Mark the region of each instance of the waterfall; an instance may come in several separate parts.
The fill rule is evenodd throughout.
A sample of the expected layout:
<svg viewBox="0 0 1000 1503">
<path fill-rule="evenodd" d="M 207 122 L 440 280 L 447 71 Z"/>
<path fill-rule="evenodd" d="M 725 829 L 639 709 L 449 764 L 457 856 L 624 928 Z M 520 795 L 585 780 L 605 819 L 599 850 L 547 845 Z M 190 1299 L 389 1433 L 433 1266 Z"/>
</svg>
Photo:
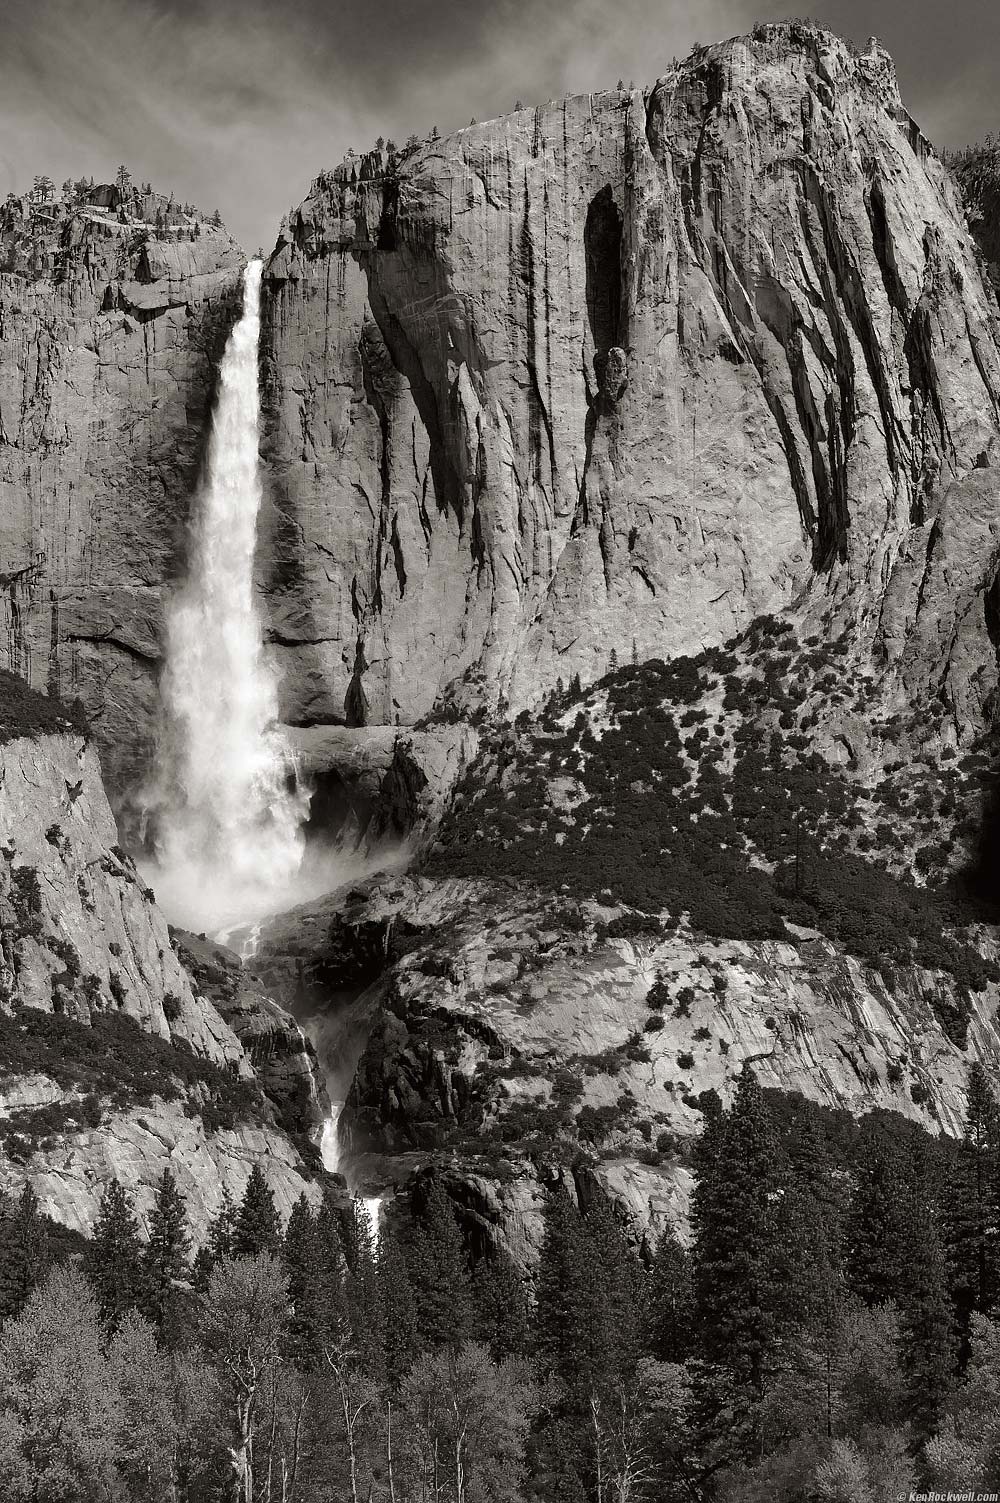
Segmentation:
<svg viewBox="0 0 1000 1503">
<path fill-rule="evenodd" d="M 304 821 L 309 801 L 278 723 L 277 676 L 265 653 L 261 620 L 254 601 L 253 570 L 260 501 L 258 352 L 261 261 L 252 260 L 245 271 L 243 311 L 226 344 L 203 481 L 191 512 L 188 574 L 165 611 L 165 666 L 161 681 L 163 720 L 156 786 L 145 795 L 146 812 L 153 815 L 154 860 L 143 869 L 171 920 L 235 946 L 245 962 L 257 952 L 262 920 L 366 870 L 364 858 L 352 862 L 333 849 L 305 863 Z M 358 1050 L 350 1049 L 327 1071 L 333 1104 L 319 1144 L 326 1169 L 343 1171 L 337 1127 L 346 1089 L 343 1072 L 353 1070 Z M 380 1201 L 373 1197 L 362 1203 L 377 1241 Z M 381 861 L 389 870 L 403 855 Z"/>
<path fill-rule="evenodd" d="M 345 1174 L 356 1200 L 368 1221 L 374 1246 L 378 1247 L 381 1225 L 383 1195 L 371 1197 L 357 1196 L 348 1167 L 345 1162 L 339 1139 L 339 1121 L 345 1105 L 344 1100 L 332 1100 L 331 1110 L 324 1123 L 319 1141 L 319 1147 L 324 1168 L 328 1171 Z"/>
<path fill-rule="evenodd" d="M 297 781 L 291 752 L 278 726 L 277 677 L 264 651 L 261 621 L 254 602 L 253 567 L 260 502 L 258 353 L 261 262 L 253 259 L 245 270 L 243 311 L 229 338 L 221 365 L 205 475 L 192 512 L 188 576 L 167 607 L 165 623 L 165 666 L 161 686 L 165 722 L 158 785 L 150 802 L 156 816 L 155 863 L 149 874 L 160 902 L 173 920 L 200 931 L 250 923 L 281 908 L 302 861 L 307 794 Z"/>
</svg>

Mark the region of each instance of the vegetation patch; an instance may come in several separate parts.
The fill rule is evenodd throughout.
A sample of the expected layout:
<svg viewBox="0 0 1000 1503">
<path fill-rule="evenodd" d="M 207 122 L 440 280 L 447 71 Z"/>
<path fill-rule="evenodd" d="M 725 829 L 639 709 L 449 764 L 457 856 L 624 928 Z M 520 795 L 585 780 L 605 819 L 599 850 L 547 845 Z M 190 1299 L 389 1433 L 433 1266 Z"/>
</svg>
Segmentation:
<svg viewBox="0 0 1000 1503">
<path fill-rule="evenodd" d="M 70 706 L 52 696 L 42 694 L 30 687 L 23 679 L 7 670 L 0 668 L 0 744 L 24 737 L 36 737 L 55 734 L 89 735 L 89 726 L 82 705 L 77 699 Z"/>
<path fill-rule="evenodd" d="M 941 1001 L 941 1023 L 955 1042 L 964 1043 L 971 993 L 1000 978 L 1000 971 L 956 930 L 982 916 L 955 883 L 921 883 L 858 851 L 858 787 L 831 762 L 807 748 L 808 738 L 782 727 L 809 722 L 803 678 L 821 684 L 827 671 L 840 683 L 844 640 L 791 653 L 796 641 L 785 624 L 763 617 L 741 643 L 664 663 L 657 660 L 611 673 L 579 700 L 557 693 L 538 722 L 524 718 L 492 740 L 468 770 L 427 865 L 433 875 L 513 877 L 573 898 L 620 904 L 675 925 L 685 914 L 693 930 L 718 939 L 793 940 L 788 923 L 817 930 L 892 981 L 895 967 L 915 965 L 948 972 L 958 985 L 958 1004 L 949 1012 Z M 549 790 L 556 777 L 574 791 L 555 802 Z M 703 712 L 713 723 L 715 736 L 690 728 Z M 641 919 L 618 932 L 652 927 Z"/>
<path fill-rule="evenodd" d="M 186 1115 L 200 1116 L 209 1132 L 231 1128 L 241 1123 L 263 1124 L 271 1115 L 259 1086 L 195 1055 L 186 1040 L 167 1041 L 142 1029 L 128 1013 L 95 1014 L 89 1026 L 62 1014 L 24 1008 L 12 1016 L 0 1015 L 0 1080 L 38 1074 L 105 1106 L 119 1111 L 161 1100 L 183 1100 Z M 57 1109 L 64 1115 L 55 1123 L 51 1106 L 18 1114 L 11 1119 L 9 1131 L 35 1143 L 71 1126 L 93 1125 L 93 1106 L 73 1102 Z"/>
</svg>

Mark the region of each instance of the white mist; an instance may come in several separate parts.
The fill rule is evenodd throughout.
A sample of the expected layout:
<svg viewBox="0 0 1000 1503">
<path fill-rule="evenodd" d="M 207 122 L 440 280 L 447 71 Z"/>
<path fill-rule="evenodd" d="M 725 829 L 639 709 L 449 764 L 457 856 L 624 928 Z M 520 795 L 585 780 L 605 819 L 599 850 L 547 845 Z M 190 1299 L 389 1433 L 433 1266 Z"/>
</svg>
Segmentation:
<svg viewBox="0 0 1000 1503">
<path fill-rule="evenodd" d="M 230 336 L 221 366 L 204 482 L 192 511 L 188 578 L 167 607 L 165 626 L 165 671 L 160 685 L 166 722 L 160 784 L 152 801 L 156 811 L 156 860 L 149 876 L 162 906 L 173 920 L 192 929 L 214 931 L 259 919 L 297 901 L 291 890 L 304 853 L 303 823 L 309 798 L 297 781 L 291 752 L 278 726 L 277 676 L 265 653 L 261 620 L 254 601 L 253 566 L 260 501 L 258 352 L 261 261 L 253 259 L 244 272 L 244 309 Z"/>
</svg>

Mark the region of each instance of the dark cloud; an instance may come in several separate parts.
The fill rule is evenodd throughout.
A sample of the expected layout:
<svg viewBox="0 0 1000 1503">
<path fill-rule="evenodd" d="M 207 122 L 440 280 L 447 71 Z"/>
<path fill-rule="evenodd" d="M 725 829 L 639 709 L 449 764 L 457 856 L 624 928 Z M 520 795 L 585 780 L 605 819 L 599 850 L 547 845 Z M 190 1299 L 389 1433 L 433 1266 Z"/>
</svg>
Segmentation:
<svg viewBox="0 0 1000 1503">
<path fill-rule="evenodd" d="M 437 123 L 444 130 L 509 110 L 517 98 L 528 102 L 613 84 L 619 76 L 648 82 L 697 41 L 707 42 L 747 29 L 756 19 L 780 19 L 802 8 L 791 0 L 503 0 L 484 6 L 461 0 L 29 0 L 4 0 L 0 52 L 0 190 L 23 185 L 41 170 L 58 179 L 88 173 L 107 179 L 124 159 L 136 174 L 210 210 L 218 205 L 231 229 L 249 247 L 272 240 L 281 212 L 301 197 L 315 171 L 383 135 L 401 138 Z M 976 138 L 996 126 L 991 73 L 1000 37 L 1000 6 L 958 0 L 949 8 L 933 0 L 815 0 L 811 14 L 862 42 L 874 30 L 895 54 L 907 105 L 935 140 L 948 146 Z"/>
</svg>

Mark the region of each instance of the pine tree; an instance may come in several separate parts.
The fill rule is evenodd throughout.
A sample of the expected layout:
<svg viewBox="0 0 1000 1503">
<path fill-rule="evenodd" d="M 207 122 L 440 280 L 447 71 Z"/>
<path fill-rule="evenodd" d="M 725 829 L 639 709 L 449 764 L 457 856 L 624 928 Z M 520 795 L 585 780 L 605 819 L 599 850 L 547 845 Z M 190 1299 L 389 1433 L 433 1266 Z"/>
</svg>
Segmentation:
<svg viewBox="0 0 1000 1503">
<path fill-rule="evenodd" d="M 212 1256 L 210 1249 L 206 1243 L 197 1249 L 192 1265 L 192 1285 L 196 1293 L 203 1295 L 207 1290 L 216 1261 Z"/>
<path fill-rule="evenodd" d="M 86 1275 L 95 1292 L 103 1320 L 114 1331 L 127 1310 L 140 1308 L 143 1289 L 143 1254 L 132 1199 L 116 1179 L 111 1181 L 103 1196 L 84 1263 Z"/>
<path fill-rule="evenodd" d="M 376 1269 L 372 1227 L 362 1202 L 355 1200 L 349 1235 L 351 1250 L 344 1287 L 346 1322 L 350 1335 L 350 1349 L 354 1359 L 368 1377 L 381 1382 L 385 1376 L 385 1333 L 383 1328 L 381 1299 Z"/>
<path fill-rule="evenodd" d="M 641 1270 L 608 1203 L 598 1199 L 582 1217 L 560 1184 L 550 1196 L 545 1209 L 545 1228 L 537 1281 L 536 1340 L 537 1357 L 542 1372 L 562 1382 L 582 1413 L 593 1395 L 629 1381 L 640 1353 Z"/>
<path fill-rule="evenodd" d="M 906 1218 L 905 1194 L 909 1171 L 902 1151 L 871 1123 L 862 1126 L 862 1142 L 855 1174 L 855 1187 L 847 1217 L 846 1238 L 846 1263 L 849 1289 L 869 1306 L 880 1305 L 895 1299 L 902 1285 L 906 1262 L 905 1228 Z"/>
<path fill-rule="evenodd" d="M 644 1278 L 636 1255 L 610 1202 L 600 1196 L 587 1210 L 582 1223 L 583 1236 L 578 1244 L 578 1255 L 582 1261 L 579 1278 L 586 1304 L 581 1311 L 581 1322 L 588 1336 L 587 1359 L 590 1389 L 619 1388 L 632 1382 L 642 1346 L 640 1322 L 642 1311 Z"/>
<path fill-rule="evenodd" d="M 47 1275 L 50 1261 L 46 1223 L 41 1215 L 33 1186 L 27 1180 L 16 1203 L 12 1205 L 5 1195 L 0 1200 L 0 1326 L 5 1320 L 19 1315 L 33 1287 Z"/>
<path fill-rule="evenodd" d="M 293 1358 L 300 1367 L 308 1369 L 318 1364 L 322 1359 L 324 1345 L 328 1335 L 326 1323 L 324 1250 L 316 1220 L 304 1195 L 293 1206 L 286 1230 L 282 1250 L 282 1259 L 288 1279 L 291 1310 L 290 1337 Z"/>
<path fill-rule="evenodd" d="M 190 1239 L 187 1226 L 185 1203 L 170 1170 L 166 1168 L 162 1176 L 150 1218 L 149 1237 L 143 1261 L 144 1312 L 157 1331 L 160 1341 L 168 1347 L 176 1346 L 181 1334 L 181 1304 L 178 1287 L 187 1277 L 189 1270 Z"/>
<path fill-rule="evenodd" d="M 525 1356 L 528 1348 L 530 1327 L 528 1303 L 523 1280 L 508 1254 L 500 1247 L 490 1256 L 481 1260 L 474 1271 L 472 1286 L 476 1339 L 489 1348 L 494 1361 L 499 1363 L 509 1358 Z"/>
<path fill-rule="evenodd" d="M 281 1226 L 273 1195 L 259 1166 L 255 1164 L 248 1179 L 243 1199 L 236 1217 L 233 1235 L 233 1255 L 237 1257 L 254 1257 L 260 1254 L 273 1254 L 279 1250 L 281 1241 Z"/>
<path fill-rule="evenodd" d="M 641 1269 L 608 1202 L 598 1198 L 582 1216 L 560 1182 L 550 1195 L 545 1206 L 545 1228 L 537 1278 L 536 1361 L 541 1376 L 554 1381 L 561 1400 L 545 1416 L 538 1432 L 535 1468 L 544 1496 L 576 1503 L 590 1495 L 589 1481 L 597 1482 L 616 1416 L 628 1415 L 634 1398 L 636 1367 L 640 1353 Z"/>
<path fill-rule="evenodd" d="M 574 1358 L 574 1323 L 577 1314 L 576 1303 L 577 1247 L 581 1233 L 579 1212 L 560 1181 L 548 1196 L 543 1209 L 543 1238 L 536 1278 L 535 1346 L 538 1365 L 544 1375 L 565 1378 L 572 1375 Z"/>
<path fill-rule="evenodd" d="M 907 1259 L 904 1285 L 899 1300 L 900 1349 L 907 1396 L 908 1415 L 921 1439 L 935 1432 L 955 1378 L 956 1344 L 953 1335 L 953 1311 L 948 1289 L 947 1268 L 936 1210 L 926 1192 L 926 1183 L 918 1176 L 911 1186 L 906 1241 Z"/>
<path fill-rule="evenodd" d="M 772 1390 L 783 1385 L 792 1408 L 802 1415 L 810 1411 L 813 1425 L 832 1440 L 837 1415 L 839 1374 L 843 1353 L 843 1326 L 846 1298 L 839 1221 L 823 1191 L 823 1182 L 793 1171 L 778 1208 L 775 1269 L 778 1337 L 768 1359 L 772 1372 Z"/>
<path fill-rule="evenodd" d="M 404 1252 L 392 1222 L 385 1224 L 380 1236 L 376 1256 L 376 1268 L 387 1381 L 393 1389 L 398 1387 L 412 1365 L 417 1351 L 417 1332 L 415 1304 Z"/>
<path fill-rule="evenodd" d="M 969 1070 L 966 1128 L 944 1191 L 944 1233 L 959 1327 L 965 1353 L 972 1313 L 990 1314 L 998 1295 L 997 1241 L 998 1215 L 997 1192 L 1000 1188 L 1000 1154 L 998 1150 L 998 1124 L 997 1103 L 984 1070 L 976 1061 Z"/>
<path fill-rule="evenodd" d="M 692 1349 L 694 1312 L 690 1260 L 671 1227 L 664 1230 L 657 1245 L 650 1271 L 646 1305 L 647 1315 L 647 1340 L 651 1355 L 660 1362 L 680 1363 L 686 1360 Z"/>
<path fill-rule="evenodd" d="M 762 1392 L 764 1357 L 775 1335 L 774 1284 L 773 1276 L 776 1259 L 776 1209 L 781 1189 L 777 1147 L 761 1090 L 751 1070 L 744 1067 L 732 1106 L 717 1129 L 721 1134 L 719 1146 L 710 1163 L 702 1162 L 693 1201 L 694 1244 L 693 1273 L 701 1346 L 705 1356 L 731 1369 L 736 1379 Z"/>
<path fill-rule="evenodd" d="M 766 1368 L 781 1331 L 778 1219 L 783 1180 L 781 1161 L 762 1092 L 750 1068 L 744 1067 L 731 1108 L 726 1113 L 709 1112 L 696 1161 L 698 1180 L 692 1200 L 692 1267 L 699 1350 L 704 1361 L 697 1383 L 697 1425 L 706 1448 L 720 1441 L 748 1457 L 759 1455 Z"/>
<path fill-rule="evenodd" d="M 316 1216 L 317 1239 L 322 1266 L 322 1294 L 324 1339 L 334 1345 L 345 1343 L 349 1330 L 346 1306 L 345 1280 L 347 1272 L 347 1262 L 341 1234 L 342 1220 L 339 1210 L 329 1195 L 325 1195 Z"/>
<path fill-rule="evenodd" d="M 413 1291 L 420 1345 L 429 1347 L 459 1346 L 471 1337 L 474 1323 L 470 1280 L 460 1233 L 449 1198 L 438 1180 L 433 1178 L 407 1243 L 406 1260 Z"/>
<path fill-rule="evenodd" d="M 209 1224 L 207 1240 L 198 1248 L 193 1265 L 193 1284 L 196 1291 L 202 1294 L 206 1292 L 212 1271 L 219 1262 L 234 1255 L 234 1239 L 238 1209 L 229 1190 L 226 1186 L 223 1191 L 222 1206 Z"/>
<path fill-rule="evenodd" d="M 796 1124 L 787 1139 L 789 1177 L 777 1211 L 777 1265 L 781 1328 L 828 1340 L 838 1323 L 841 1304 L 846 1293 L 843 1264 L 843 1218 L 846 1210 L 844 1193 L 833 1172 L 828 1151 L 811 1117 Z"/>
<path fill-rule="evenodd" d="M 532 1496 L 549 1503 L 588 1503 L 595 1493 L 584 1478 L 586 1436 L 579 1416 L 565 1412 L 562 1406 L 554 1406 L 543 1415 L 532 1439 L 530 1450 L 531 1470 L 534 1484 Z"/>
<path fill-rule="evenodd" d="M 209 1227 L 208 1245 L 213 1261 L 217 1262 L 234 1256 L 234 1249 L 238 1209 L 227 1186 L 223 1191 L 222 1205 Z"/>
</svg>

